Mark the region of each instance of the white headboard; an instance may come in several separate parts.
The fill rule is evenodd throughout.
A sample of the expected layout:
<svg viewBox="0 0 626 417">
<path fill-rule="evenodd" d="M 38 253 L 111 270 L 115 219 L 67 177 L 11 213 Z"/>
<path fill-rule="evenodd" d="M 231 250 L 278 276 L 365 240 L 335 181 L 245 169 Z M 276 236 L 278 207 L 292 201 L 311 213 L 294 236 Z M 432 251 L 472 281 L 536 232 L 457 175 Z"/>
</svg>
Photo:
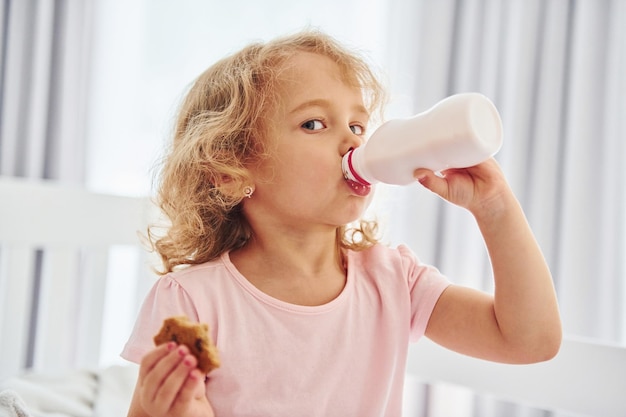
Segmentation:
<svg viewBox="0 0 626 417">
<path fill-rule="evenodd" d="M 0 332 L 2 339 L 0 346 L 0 378 L 25 368 L 46 371 L 54 371 L 80 367 L 94 367 L 98 365 L 101 351 L 103 314 L 111 249 L 123 245 L 143 254 L 138 233 L 144 231 L 151 208 L 149 199 L 96 194 L 77 187 L 64 186 L 53 182 L 0 177 Z M 146 263 L 129 272 L 129 280 L 137 280 L 144 271 L 150 272 Z M 128 288 L 137 289 L 135 283 Z"/>
</svg>

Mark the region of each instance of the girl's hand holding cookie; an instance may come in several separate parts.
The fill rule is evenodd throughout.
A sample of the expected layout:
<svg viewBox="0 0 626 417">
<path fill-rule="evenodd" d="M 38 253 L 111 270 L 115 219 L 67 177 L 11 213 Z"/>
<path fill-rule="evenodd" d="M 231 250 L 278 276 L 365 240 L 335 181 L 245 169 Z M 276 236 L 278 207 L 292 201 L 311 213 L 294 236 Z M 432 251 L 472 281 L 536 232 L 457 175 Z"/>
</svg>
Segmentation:
<svg viewBox="0 0 626 417">
<path fill-rule="evenodd" d="M 215 417 L 212 408 L 205 394 L 204 374 L 197 369 L 197 359 L 191 354 L 186 346 L 171 342 L 160 345 L 145 355 L 140 365 L 136 394 L 138 402 L 143 410 L 131 410 L 131 415 L 158 417 L 174 416 L 179 417 Z"/>
</svg>

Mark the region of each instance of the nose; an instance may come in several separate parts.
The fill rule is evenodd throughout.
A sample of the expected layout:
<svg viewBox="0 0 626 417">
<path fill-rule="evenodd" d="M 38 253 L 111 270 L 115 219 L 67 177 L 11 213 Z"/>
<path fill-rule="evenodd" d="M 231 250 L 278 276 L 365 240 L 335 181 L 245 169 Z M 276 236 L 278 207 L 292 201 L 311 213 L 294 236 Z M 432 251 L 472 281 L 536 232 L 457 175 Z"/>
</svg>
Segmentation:
<svg viewBox="0 0 626 417">
<path fill-rule="evenodd" d="M 341 156 L 345 155 L 349 150 L 357 147 L 363 144 L 364 138 L 352 132 L 352 131 L 349 127 L 348 130 L 344 135 L 341 142 L 340 148 L 340 152 Z"/>
</svg>

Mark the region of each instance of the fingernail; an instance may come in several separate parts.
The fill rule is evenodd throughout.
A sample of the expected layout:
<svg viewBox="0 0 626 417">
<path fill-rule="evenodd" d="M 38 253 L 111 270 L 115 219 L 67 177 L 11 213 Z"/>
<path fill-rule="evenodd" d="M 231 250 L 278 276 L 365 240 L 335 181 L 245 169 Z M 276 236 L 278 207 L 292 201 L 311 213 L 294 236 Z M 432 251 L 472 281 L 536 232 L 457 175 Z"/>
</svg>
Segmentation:
<svg viewBox="0 0 626 417">
<path fill-rule="evenodd" d="M 182 357 L 186 355 L 187 354 L 187 350 L 185 346 L 183 345 L 178 348 L 178 354 Z"/>
<path fill-rule="evenodd" d="M 169 342 L 167 345 L 167 351 L 171 351 L 175 349 L 176 345 L 177 344 L 173 342 Z"/>
</svg>

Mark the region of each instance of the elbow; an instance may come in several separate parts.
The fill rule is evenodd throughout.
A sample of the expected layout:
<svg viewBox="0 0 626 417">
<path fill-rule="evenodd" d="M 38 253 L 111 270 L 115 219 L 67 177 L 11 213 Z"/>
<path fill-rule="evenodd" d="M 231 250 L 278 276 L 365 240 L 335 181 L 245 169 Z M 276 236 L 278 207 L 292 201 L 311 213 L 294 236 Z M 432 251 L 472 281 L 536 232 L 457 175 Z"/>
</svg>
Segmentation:
<svg viewBox="0 0 626 417">
<path fill-rule="evenodd" d="M 548 345 L 546 351 L 547 355 L 544 361 L 553 359 L 559 353 L 562 343 L 563 338 L 562 331 L 560 325 L 558 331 L 552 336 L 552 340 Z"/>
<path fill-rule="evenodd" d="M 528 364 L 544 362 L 554 359 L 558 354 L 560 350 L 562 342 L 562 332 L 559 325 L 558 329 L 545 333 L 541 336 L 534 339 L 532 342 L 528 343 L 524 349 L 524 353 L 520 356 L 522 358 L 522 363 Z"/>
<path fill-rule="evenodd" d="M 556 357 L 560 350 L 562 344 L 563 336 L 562 325 L 560 319 L 553 325 L 552 330 L 547 332 L 544 336 L 544 340 L 543 344 L 544 346 L 542 350 L 543 356 L 539 362 L 542 362 L 550 360 Z"/>
<path fill-rule="evenodd" d="M 553 359 L 556 357 L 560 350 L 562 339 L 562 337 L 553 337 L 552 340 L 549 340 L 543 343 L 543 345 L 538 351 L 535 357 L 534 363 L 545 362 Z"/>
<path fill-rule="evenodd" d="M 543 320 L 535 323 L 535 330 L 531 332 L 531 350 L 534 354 L 529 363 L 534 363 L 545 362 L 554 359 L 558 354 L 562 345 L 563 335 L 562 323 L 560 315 L 558 311 L 553 314 L 546 314 Z"/>
</svg>

